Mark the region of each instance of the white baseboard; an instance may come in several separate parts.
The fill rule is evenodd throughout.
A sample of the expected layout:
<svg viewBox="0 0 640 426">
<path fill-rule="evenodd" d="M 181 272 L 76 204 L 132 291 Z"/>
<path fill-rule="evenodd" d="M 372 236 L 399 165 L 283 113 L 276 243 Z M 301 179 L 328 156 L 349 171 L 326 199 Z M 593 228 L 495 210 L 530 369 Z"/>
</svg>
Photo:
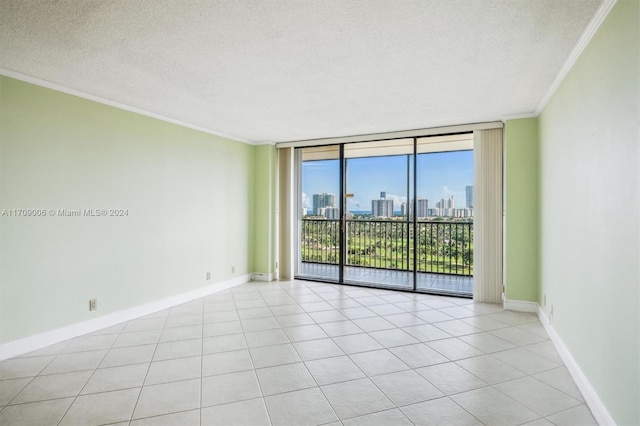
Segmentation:
<svg viewBox="0 0 640 426">
<path fill-rule="evenodd" d="M 538 313 L 538 304 L 535 302 L 505 299 L 503 306 L 505 310 L 510 310 L 512 311 Z"/>
<path fill-rule="evenodd" d="M 248 274 L 229 280 L 209 285 L 201 288 L 130 308 L 108 314 L 89 320 L 76 323 L 6 343 L 0 345 L 0 361 L 20 355 L 85 334 L 89 333 L 166 309 L 184 303 L 248 282 L 252 276 Z"/>
<path fill-rule="evenodd" d="M 564 362 L 569 372 L 582 394 L 596 421 L 601 425 L 615 425 L 615 422 L 595 390 L 558 334 L 550 323 L 546 314 L 542 308 L 538 304 L 537 313 L 539 318 L 559 354 Z"/>
<path fill-rule="evenodd" d="M 272 281 L 276 279 L 276 274 L 274 273 L 260 273 L 256 272 L 251 275 L 253 281 L 259 281 L 268 282 Z"/>
</svg>

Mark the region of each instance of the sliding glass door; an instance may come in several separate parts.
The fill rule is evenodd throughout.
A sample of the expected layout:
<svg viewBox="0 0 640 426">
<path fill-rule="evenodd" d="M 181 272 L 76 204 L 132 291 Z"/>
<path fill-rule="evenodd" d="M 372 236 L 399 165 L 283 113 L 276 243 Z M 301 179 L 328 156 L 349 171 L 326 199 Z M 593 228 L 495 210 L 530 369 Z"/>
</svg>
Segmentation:
<svg viewBox="0 0 640 426">
<path fill-rule="evenodd" d="M 345 283 L 373 285 L 392 288 L 413 289 L 413 258 L 412 219 L 407 208 L 412 193 L 413 159 L 414 143 L 413 139 L 396 140 L 349 144 L 344 147 L 346 213 L 345 228 L 346 249 L 344 279 Z"/>
<path fill-rule="evenodd" d="M 472 294 L 473 264 L 473 140 L 471 134 L 376 141 L 298 149 L 296 155 L 298 163 L 298 257 L 296 277 L 348 284 L 468 296 Z"/>
<path fill-rule="evenodd" d="M 299 244 L 297 268 L 297 276 L 336 282 L 340 282 L 341 272 L 341 213 L 340 206 L 342 181 L 341 172 L 340 146 L 324 146 L 315 148 L 306 148 L 298 151 L 296 156 L 299 164 L 300 189 L 298 196 L 298 222 Z"/>
<path fill-rule="evenodd" d="M 416 289 L 420 291 L 451 294 L 473 295 L 473 140 L 471 134 L 464 134 L 421 138 L 416 141 L 416 168 L 417 216 L 415 232 L 418 250 L 416 265 Z"/>
</svg>

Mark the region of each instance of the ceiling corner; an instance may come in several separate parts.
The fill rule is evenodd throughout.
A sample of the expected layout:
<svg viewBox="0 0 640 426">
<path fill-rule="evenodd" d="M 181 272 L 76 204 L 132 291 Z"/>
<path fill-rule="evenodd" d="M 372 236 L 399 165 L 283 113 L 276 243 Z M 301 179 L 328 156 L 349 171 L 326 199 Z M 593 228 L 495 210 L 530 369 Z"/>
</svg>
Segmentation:
<svg viewBox="0 0 640 426">
<path fill-rule="evenodd" d="M 539 115 L 547 104 L 584 50 L 618 0 L 604 0 L 591 19 L 569 55 L 552 82 L 539 104 L 535 110 L 535 114 Z"/>
</svg>

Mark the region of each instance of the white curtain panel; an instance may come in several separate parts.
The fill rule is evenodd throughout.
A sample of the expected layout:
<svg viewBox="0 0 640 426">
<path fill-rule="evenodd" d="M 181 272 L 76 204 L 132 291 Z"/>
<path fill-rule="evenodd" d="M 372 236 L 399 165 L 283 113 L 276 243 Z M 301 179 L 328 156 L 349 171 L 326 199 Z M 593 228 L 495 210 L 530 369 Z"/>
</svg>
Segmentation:
<svg viewBox="0 0 640 426">
<path fill-rule="evenodd" d="M 503 162 L 503 129 L 474 130 L 474 296 L 474 300 L 479 302 L 502 303 L 503 257 L 503 194 L 502 190 Z"/>
</svg>

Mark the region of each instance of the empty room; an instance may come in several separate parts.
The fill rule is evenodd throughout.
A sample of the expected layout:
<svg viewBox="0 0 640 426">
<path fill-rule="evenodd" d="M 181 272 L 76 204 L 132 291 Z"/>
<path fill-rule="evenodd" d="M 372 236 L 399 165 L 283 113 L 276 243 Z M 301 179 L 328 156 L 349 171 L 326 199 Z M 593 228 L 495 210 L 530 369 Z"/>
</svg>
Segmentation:
<svg viewBox="0 0 640 426">
<path fill-rule="evenodd" d="M 640 2 L 636 0 L 161 0 L 0 0 L 0 425 L 640 425 Z"/>
</svg>

